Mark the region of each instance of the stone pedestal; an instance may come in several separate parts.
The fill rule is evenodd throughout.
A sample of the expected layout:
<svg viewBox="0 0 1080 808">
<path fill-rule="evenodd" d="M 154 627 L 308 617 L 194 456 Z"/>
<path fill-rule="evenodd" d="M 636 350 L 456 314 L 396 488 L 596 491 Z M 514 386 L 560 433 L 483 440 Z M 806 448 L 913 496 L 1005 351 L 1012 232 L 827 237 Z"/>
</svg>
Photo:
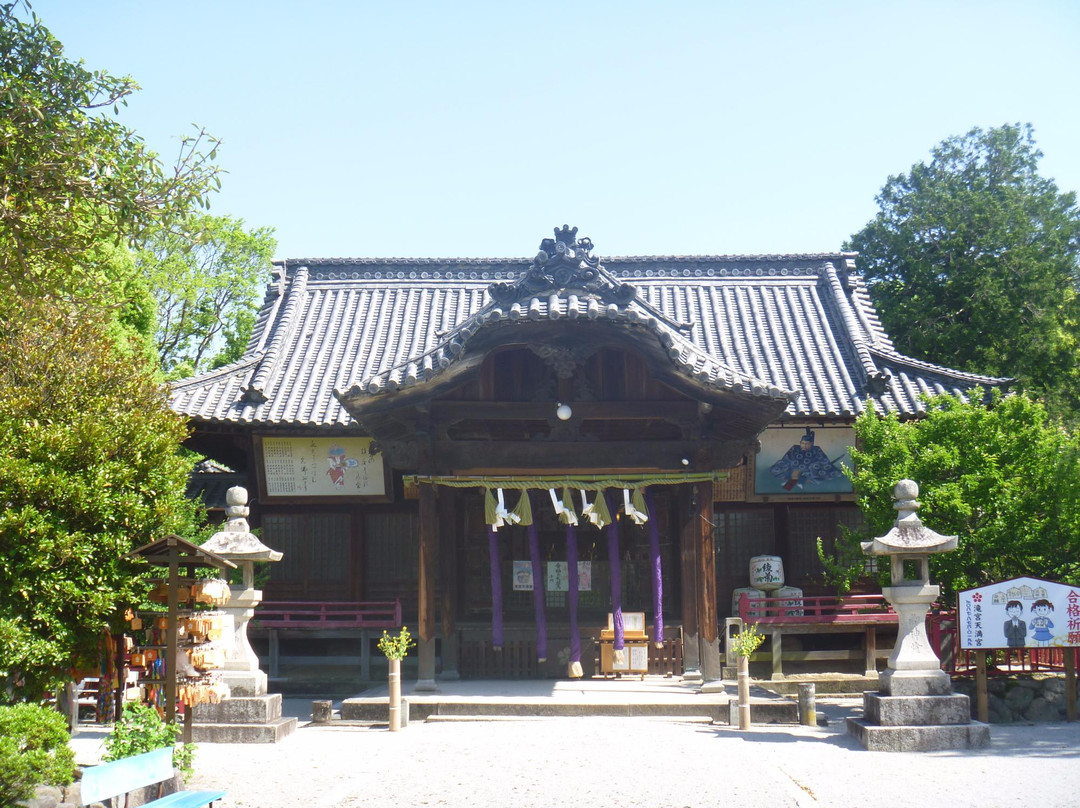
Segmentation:
<svg viewBox="0 0 1080 808">
<path fill-rule="evenodd" d="M 864 717 L 860 719 L 852 718 L 847 719 L 847 731 L 867 749 L 873 751 L 934 751 L 986 747 L 990 740 L 989 725 L 970 720 L 970 699 L 961 694 L 894 696 L 867 692 L 864 696 Z"/>
<path fill-rule="evenodd" d="M 873 751 L 933 751 L 985 747 L 990 741 L 989 726 L 971 720 L 970 699 L 965 695 L 952 693 L 950 677 L 941 669 L 900 671 L 889 669 L 879 676 L 880 691 L 864 693 L 864 714 L 862 719 L 851 718 L 847 719 L 847 731 L 867 749 Z"/>
<path fill-rule="evenodd" d="M 282 694 L 265 694 L 255 696 L 231 696 L 217 704 L 205 704 L 194 707 L 193 741 L 197 743 L 275 743 L 291 735 L 296 729 L 298 719 L 282 717 Z"/>
</svg>

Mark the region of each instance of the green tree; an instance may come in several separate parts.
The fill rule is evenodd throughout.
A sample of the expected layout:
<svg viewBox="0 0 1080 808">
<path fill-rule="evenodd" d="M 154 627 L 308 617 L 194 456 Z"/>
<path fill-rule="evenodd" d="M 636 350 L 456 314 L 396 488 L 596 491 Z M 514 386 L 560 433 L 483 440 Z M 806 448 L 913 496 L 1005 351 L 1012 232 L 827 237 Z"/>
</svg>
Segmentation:
<svg viewBox="0 0 1080 808">
<path fill-rule="evenodd" d="M 163 369 L 170 378 L 181 378 L 233 361 L 242 355 L 253 328 L 267 270 L 277 245 L 270 228 L 246 230 L 243 221 L 227 217 L 202 216 L 189 220 L 187 232 L 158 231 L 137 255 L 136 262 L 139 277 L 146 278 L 156 300 L 157 316 L 155 341 Z"/>
<path fill-rule="evenodd" d="M 118 619 L 120 607 L 140 600 L 145 590 L 134 565 L 122 557 L 134 547 L 170 532 L 192 535 L 198 520 L 197 507 L 183 496 L 190 465 L 176 451 L 187 433 L 184 421 L 167 407 L 166 394 L 156 379 L 157 367 L 139 351 L 117 350 L 107 311 L 68 308 L 58 302 L 24 300 L 30 309 L 27 318 L 0 320 L 0 699 L 36 699 L 62 681 L 70 668 L 95 659 L 101 633 Z"/>
<path fill-rule="evenodd" d="M 860 252 L 860 264 L 885 326 L 902 352 L 960 369 L 1017 378 L 1026 390 L 1045 398 L 1052 411 L 1074 418 L 1080 415 L 1080 216 L 1075 193 L 1063 193 L 1037 170 L 1042 154 L 1036 147 L 1031 126 L 1013 125 L 984 130 L 976 128 L 961 137 L 950 137 L 933 149 L 931 162 L 914 164 L 908 173 L 890 177 L 877 198 L 879 213 L 845 245 Z"/>
<path fill-rule="evenodd" d="M 130 77 L 117 78 L 102 71 L 92 71 L 65 58 L 62 46 L 35 15 L 19 13 L 29 4 L 9 2 L 0 7 L 0 305 L 17 296 L 55 295 L 109 304 L 116 303 L 114 265 L 103 244 L 139 244 L 149 231 L 181 230 L 191 212 L 207 205 L 208 191 L 217 186 L 216 141 L 202 130 L 181 139 L 176 162 L 167 167 L 139 136 L 118 121 L 119 110 L 139 87 Z"/>
<path fill-rule="evenodd" d="M 883 535 L 895 519 L 890 492 L 900 479 L 913 479 L 920 485 L 921 519 L 939 533 L 959 536 L 958 551 L 931 556 L 931 570 L 947 596 L 960 589 L 1017 576 L 1031 576 L 1080 584 L 1080 437 L 1061 428 L 1041 403 L 1021 394 L 1002 396 L 996 389 L 984 401 L 974 396 L 969 403 L 948 395 L 928 398 L 925 418 L 901 422 L 894 414 L 881 418 L 871 405 L 855 424 L 858 449 L 851 451 L 856 469 L 850 474 L 860 507 L 866 517 L 866 538 Z"/>
</svg>

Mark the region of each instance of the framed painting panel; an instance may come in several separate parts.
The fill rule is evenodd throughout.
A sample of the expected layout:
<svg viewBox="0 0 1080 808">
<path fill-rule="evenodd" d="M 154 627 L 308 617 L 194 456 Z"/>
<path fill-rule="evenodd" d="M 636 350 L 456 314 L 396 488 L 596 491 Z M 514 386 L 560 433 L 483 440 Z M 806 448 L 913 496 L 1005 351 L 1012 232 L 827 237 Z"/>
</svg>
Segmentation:
<svg viewBox="0 0 1080 808">
<path fill-rule="evenodd" d="M 753 457 L 752 490 L 750 500 L 755 501 L 823 501 L 852 500 L 854 496 L 852 485 L 844 473 L 852 464 L 850 449 L 855 443 L 854 429 L 849 426 L 812 426 L 803 424 L 767 428 L 760 436 L 760 451 Z"/>
</svg>

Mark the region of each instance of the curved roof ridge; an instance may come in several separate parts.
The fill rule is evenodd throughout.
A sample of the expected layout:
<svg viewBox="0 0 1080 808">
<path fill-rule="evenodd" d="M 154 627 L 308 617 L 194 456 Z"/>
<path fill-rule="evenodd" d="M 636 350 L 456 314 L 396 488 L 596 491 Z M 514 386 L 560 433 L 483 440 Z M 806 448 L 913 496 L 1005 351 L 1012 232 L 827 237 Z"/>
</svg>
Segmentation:
<svg viewBox="0 0 1080 808">
<path fill-rule="evenodd" d="M 285 298 L 281 305 L 279 321 L 274 328 L 274 332 L 250 383 L 241 390 L 245 400 L 254 403 L 263 403 L 269 399 L 265 393 L 265 387 L 271 373 L 281 353 L 282 348 L 297 318 L 299 300 L 305 295 L 308 273 L 307 266 L 302 266 L 297 269 L 297 274 L 285 292 Z"/>
<path fill-rule="evenodd" d="M 836 267 L 830 262 L 824 263 L 825 279 L 832 291 L 832 296 L 841 316 L 841 322 L 854 349 L 865 377 L 863 383 L 877 384 L 884 380 L 883 375 L 874 360 L 869 348 L 865 331 L 848 299 Z"/>
<path fill-rule="evenodd" d="M 250 354 L 220 367 L 191 376 L 168 382 L 168 386 L 171 393 L 185 390 L 204 385 L 210 382 L 256 367 L 262 358 L 262 354 Z"/>
<path fill-rule="evenodd" d="M 994 386 L 1006 385 L 1016 380 L 1012 377 L 996 377 L 954 369 L 904 355 L 893 348 L 884 348 L 877 346 L 868 346 L 869 352 L 891 362 L 906 365 L 925 372 L 932 372 L 947 377 L 967 380 L 979 384 Z"/>
</svg>

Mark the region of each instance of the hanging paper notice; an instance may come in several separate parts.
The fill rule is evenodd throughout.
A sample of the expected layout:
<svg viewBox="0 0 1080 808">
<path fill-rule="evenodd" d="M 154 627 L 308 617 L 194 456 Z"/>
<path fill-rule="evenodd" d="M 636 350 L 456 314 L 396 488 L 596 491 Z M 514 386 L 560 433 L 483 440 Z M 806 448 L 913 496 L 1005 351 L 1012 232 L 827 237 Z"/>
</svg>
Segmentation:
<svg viewBox="0 0 1080 808">
<path fill-rule="evenodd" d="M 512 573 L 513 577 L 513 589 L 516 591 L 532 591 L 534 587 L 532 568 L 531 562 L 527 560 L 523 561 L 513 561 Z"/>
<path fill-rule="evenodd" d="M 564 561 L 547 562 L 546 581 L 546 592 L 565 592 L 569 590 L 568 564 Z M 591 561 L 578 561 L 578 591 L 591 591 Z"/>
</svg>

